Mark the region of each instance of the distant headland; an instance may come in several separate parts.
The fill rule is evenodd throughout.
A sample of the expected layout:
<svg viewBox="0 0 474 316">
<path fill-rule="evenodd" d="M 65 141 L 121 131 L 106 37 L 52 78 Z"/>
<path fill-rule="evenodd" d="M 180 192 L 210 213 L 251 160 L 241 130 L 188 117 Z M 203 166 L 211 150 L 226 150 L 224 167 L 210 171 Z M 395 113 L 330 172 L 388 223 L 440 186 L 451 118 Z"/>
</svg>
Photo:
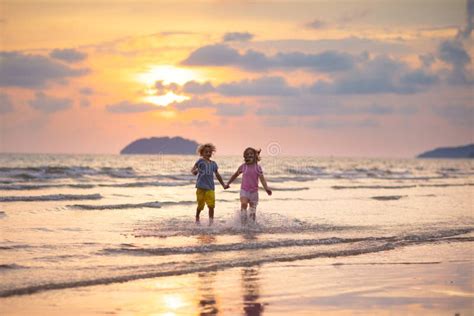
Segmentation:
<svg viewBox="0 0 474 316">
<path fill-rule="evenodd" d="M 166 154 L 189 155 L 196 154 L 196 150 L 199 144 L 192 140 L 187 139 L 180 137 L 152 137 L 150 138 L 146 138 L 135 140 L 120 151 L 120 154 Z"/>
<path fill-rule="evenodd" d="M 454 158 L 465 159 L 474 158 L 474 144 L 471 144 L 463 146 L 455 147 L 451 147 L 437 148 L 433 150 L 425 152 L 417 156 L 417 158 Z"/>
</svg>

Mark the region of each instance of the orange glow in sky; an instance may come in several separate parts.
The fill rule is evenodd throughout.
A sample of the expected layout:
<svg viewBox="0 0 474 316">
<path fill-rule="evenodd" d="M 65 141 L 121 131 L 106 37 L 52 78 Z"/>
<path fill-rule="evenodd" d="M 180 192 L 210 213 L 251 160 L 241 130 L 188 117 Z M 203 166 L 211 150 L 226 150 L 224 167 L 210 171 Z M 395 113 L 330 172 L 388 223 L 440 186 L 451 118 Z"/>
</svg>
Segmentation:
<svg viewBox="0 0 474 316">
<path fill-rule="evenodd" d="M 332 1 L 110 1 L 44 1 L 2 1 L 0 13 L 1 44 L 0 53 L 0 152 L 116 153 L 132 139 L 148 136 L 180 136 L 200 142 L 214 142 L 222 154 L 240 154 L 242 148 L 250 146 L 265 148 L 266 144 L 278 142 L 285 153 L 291 155 L 387 157 L 410 157 L 434 147 L 447 147 L 472 143 L 474 108 L 474 42 L 472 32 L 473 11 L 467 8 L 467 0 L 436 1 L 412 0 L 408 6 L 405 2 L 384 0 Z"/>
</svg>

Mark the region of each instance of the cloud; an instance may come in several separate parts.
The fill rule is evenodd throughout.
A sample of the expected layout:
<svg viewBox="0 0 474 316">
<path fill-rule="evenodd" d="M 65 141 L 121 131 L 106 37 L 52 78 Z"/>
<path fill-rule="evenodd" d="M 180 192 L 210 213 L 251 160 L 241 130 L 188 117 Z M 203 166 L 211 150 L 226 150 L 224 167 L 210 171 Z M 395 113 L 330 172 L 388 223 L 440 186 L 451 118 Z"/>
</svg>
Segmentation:
<svg viewBox="0 0 474 316">
<path fill-rule="evenodd" d="M 464 28 L 459 30 L 457 35 L 457 39 L 465 39 L 469 38 L 472 32 L 474 25 L 474 0 L 467 0 L 466 3 L 466 24 Z"/>
<path fill-rule="evenodd" d="M 346 24 L 351 23 L 355 21 L 365 19 L 370 13 L 369 9 L 366 9 L 362 8 L 345 14 L 341 16 L 338 20 L 338 22 L 342 24 Z"/>
<path fill-rule="evenodd" d="M 184 111 L 189 109 L 202 108 L 213 108 L 214 106 L 213 102 L 206 98 L 191 98 L 182 102 L 175 102 L 169 105 L 169 107 L 171 107 L 179 111 Z"/>
<path fill-rule="evenodd" d="M 253 34 L 246 32 L 228 32 L 230 33 L 226 33 L 223 37 L 223 41 L 226 42 L 236 41 L 243 42 L 250 41 L 254 36 Z"/>
<path fill-rule="evenodd" d="M 229 104 L 217 103 L 219 104 L 215 104 L 216 111 L 216 115 L 221 116 L 240 116 L 244 115 L 247 111 L 247 107 L 245 105 L 241 104 Z"/>
<path fill-rule="evenodd" d="M 87 54 L 76 50 L 74 49 L 55 49 L 50 53 L 50 57 L 56 59 L 61 60 L 65 62 L 72 63 L 79 62 L 84 60 L 87 58 Z"/>
<path fill-rule="evenodd" d="M 31 55 L 15 52 L 0 52 L 0 86 L 7 87 L 38 88 L 42 88 L 51 82 L 60 82 L 67 78 L 82 76 L 88 73 L 89 69 L 74 69 L 43 56 L 37 55 Z"/>
<path fill-rule="evenodd" d="M 381 126 L 378 122 L 372 119 L 355 120 L 351 119 L 351 120 L 320 119 L 318 120 L 309 122 L 303 125 L 307 127 L 319 129 L 331 129 L 352 128 L 371 128 Z"/>
<path fill-rule="evenodd" d="M 248 50 L 242 54 L 239 51 L 224 44 L 218 44 L 201 47 L 192 52 L 188 58 L 180 63 L 188 66 L 230 66 L 252 71 L 260 71 L 272 68 L 306 68 L 326 72 L 332 72 L 351 69 L 355 62 L 355 57 L 349 54 L 335 51 L 327 51 L 316 54 L 307 54 L 298 52 L 288 53 L 278 53 L 273 56 L 268 56 L 260 52 L 252 50 Z"/>
<path fill-rule="evenodd" d="M 159 110 L 160 108 L 153 104 L 149 103 L 132 103 L 128 101 L 123 101 L 118 103 L 112 104 L 106 106 L 107 111 L 113 113 L 138 113 L 154 111 Z"/>
<path fill-rule="evenodd" d="M 380 123 L 373 119 L 368 118 L 364 119 L 356 119 L 352 118 L 348 119 L 340 118 L 315 118 L 273 117 L 267 117 L 262 120 L 264 125 L 270 127 L 286 128 L 291 127 L 302 127 L 314 129 L 332 130 L 337 129 L 349 129 L 372 128 L 380 126 Z"/>
<path fill-rule="evenodd" d="M 317 81 L 311 86 L 289 86 L 283 77 L 275 76 L 265 76 L 260 78 L 220 84 L 216 86 L 208 82 L 200 83 L 194 81 L 186 83 L 180 91 L 186 93 L 200 95 L 210 93 L 217 93 L 227 96 L 291 96 L 308 93 L 313 94 L 329 94 L 336 95 L 359 94 L 413 94 L 427 90 L 440 81 L 442 74 L 432 72 L 429 67 L 434 60 L 434 55 L 428 55 L 418 56 L 426 63 L 420 68 L 413 68 L 405 62 L 385 55 L 379 55 L 372 57 L 366 52 L 355 56 L 348 56 L 335 52 L 325 52 L 315 55 L 311 55 L 299 53 L 277 54 L 271 58 L 273 65 L 301 67 L 311 66 L 316 67 L 330 74 L 331 78 Z M 341 71 L 346 67 L 348 71 Z"/>
<path fill-rule="evenodd" d="M 320 99 L 316 99 L 310 96 L 300 96 L 296 97 L 282 98 L 277 101 L 276 105 L 268 106 L 263 106 L 256 110 L 256 114 L 260 116 L 317 116 L 321 115 L 338 114 L 338 109 L 342 106 L 332 101 Z"/>
<path fill-rule="evenodd" d="M 306 24 L 306 27 L 313 29 L 320 29 L 325 27 L 326 25 L 327 24 L 323 21 L 317 19 L 311 22 Z"/>
<path fill-rule="evenodd" d="M 263 77 L 258 79 L 250 80 L 245 80 L 238 82 L 226 83 L 219 85 L 216 89 L 220 94 L 228 96 L 285 96 L 298 94 L 298 89 L 289 86 L 283 77 Z"/>
<path fill-rule="evenodd" d="M 175 83 L 173 83 L 166 85 L 165 86 L 164 81 L 159 80 L 161 81 L 156 81 L 154 86 L 156 90 L 156 94 L 159 95 L 163 95 L 170 91 L 173 92 L 179 92 L 181 89 L 179 85 Z"/>
<path fill-rule="evenodd" d="M 451 71 L 447 74 L 447 82 L 455 85 L 460 84 L 471 84 L 474 82 L 472 74 L 470 74 L 466 67 L 471 63 L 471 57 L 465 49 L 461 41 L 456 39 L 454 40 L 447 40 L 440 43 L 438 50 L 438 56 L 441 60 L 445 62 L 451 66 Z"/>
<path fill-rule="evenodd" d="M 264 106 L 260 106 L 255 113 L 260 116 L 302 117 L 307 116 L 357 116 L 363 115 L 376 116 L 401 115 L 411 115 L 417 111 L 416 107 L 398 106 L 374 103 L 370 104 L 345 104 L 333 98 L 321 97 L 316 97 L 309 95 L 298 96 L 282 98 L 273 101 L 272 105 Z"/>
<path fill-rule="evenodd" d="M 183 93 L 196 94 L 204 94 L 208 93 L 213 92 L 215 91 L 215 87 L 209 82 L 201 83 L 194 81 L 190 81 L 186 83 L 185 83 L 182 89 Z"/>
<path fill-rule="evenodd" d="M 470 38 L 474 24 L 474 0 L 466 0 L 466 23 L 465 27 L 460 29 L 454 39 L 442 41 L 438 48 L 438 58 L 451 66 L 451 70 L 447 75 L 447 82 L 454 85 L 465 85 L 474 83 L 474 75 L 469 71 L 467 66 L 471 63 L 471 58 L 468 51 L 464 47 L 463 42 Z"/>
<path fill-rule="evenodd" d="M 33 108 L 40 111 L 47 113 L 52 113 L 64 110 L 72 107 L 73 103 L 72 99 L 59 98 L 48 96 L 41 92 L 37 92 L 35 95 L 35 99 L 29 101 L 28 104 Z"/>
<path fill-rule="evenodd" d="M 464 48 L 461 42 L 453 40 L 442 41 L 439 47 L 439 58 L 445 62 L 454 66 L 463 67 L 470 63 L 471 59 L 469 55 Z"/>
<path fill-rule="evenodd" d="M 426 72 L 426 71 L 420 69 L 416 69 L 418 70 L 411 71 L 404 74 L 400 77 L 400 84 L 403 85 L 409 85 L 417 87 L 425 86 L 429 86 L 434 84 L 438 81 L 438 77 L 435 75 Z"/>
<path fill-rule="evenodd" d="M 175 109 L 179 111 L 184 111 L 190 109 L 203 109 L 201 108 L 215 109 L 216 115 L 221 116 L 241 116 L 248 112 L 248 106 L 243 104 L 223 103 L 215 103 L 210 100 L 206 98 L 192 98 L 182 102 L 175 102 L 167 106 Z"/>
<path fill-rule="evenodd" d="M 428 54 L 420 55 L 419 54 L 419 58 L 425 68 L 430 68 L 434 62 L 435 62 L 436 58 L 433 54 L 429 53 Z"/>
<path fill-rule="evenodd" d="M 368 51 L 374 54 L 391 54 L 389 55 L 413 54 L 414 52 L 413 48 L 409 46 L 409 43 L 403 42 L 388 41 L 350 36 L 350 37 L 335 39 L 325 39 L 311 40 L 295 39 L 273 40 L 263 40 L 251 43 L 252 49 L 265 51 L 267 50 L 285 52 L 289 52 L 289 49 L 294 52 L 314 53 L 312 54 L 328 51 L 337 51 L 355 55 L 360 54 L 361 49 Z"/>
<path fill-rule="evenodd" d="M 7 94 L 1 93 L 0 94 L 0 114 L 3 114 L 13 112 L 14 109 L 13 104 L 10 98 Z"/>
<path fill-rule="evenodd" d="M 92 88 L 88 87 L 84 87 L 79 90 L 79 92 L 82 96 L 83 95 L 89 96 L 95 94 L 95 90 Z"/>
<path fill-rule="evenodd" d="M 296 68 L 312 68 L 312 69 L 324 72 L 331 72 L 347 70 L 351 69 L 354 65 L 355 59 L 352 55 L 335 51 L 326 51 L 318 54 L 306 54 L 298 52 L 290 53 L 279 53 L 272 59 L 272 63 L 275 67 Z"/>
<path fill-rule="evenodd" d="M 440 106 L 436 106 L 432 108 L 433 112 L 437 115 L 449 121 L 456 126 L 459 125 L 470 128 L 474 125 L 474 104 L 469 105 L 460 105 Z"/>
<path fill-rule="evenodd" d="M 310 89 L 311 93 L 321 94 L 381 94 L 385 93 L 404 94 L 412 94 L 424 90 L 438 81 L 438 77 L 421 69 L 412 69 L 405 63 L 383 55 L 381 55 L 360 63 L 354 70 L 346 72 L 334 78 L 333 82 L 323 81 L 317 81 Z"/>
<path fill-rule="evenodd" d="M 294 95 L 299 93 L 299 89 L 288 85 L 286 81 L 283 77 L 273 76 L 266 76 L 251 80 L 244 80 L 237 82 L 224 83 L 216 86 L 209 82 L 201 83 L 194 81 L 187 82 L 181 87 L 175 84 L 165 85 L 160 81 L 155 84 L 158 94 L 165 94 L 170 91 L 177 93 L 183 93 L 196 95 L 200 95 L 210 93 L 218 93 L 227 96 L 285 96 Z"/>
<path fill-rule="evenodd" d="M 226 45 L 222 44 L 217 44 L 213 45 L 210 45 L 199 48 L 191 53 L 189 57 L 180 64 L 190 66 L 221 66 L 234 65 L 239 63 L 243 58 L 238 51 Z"/>
</svg>

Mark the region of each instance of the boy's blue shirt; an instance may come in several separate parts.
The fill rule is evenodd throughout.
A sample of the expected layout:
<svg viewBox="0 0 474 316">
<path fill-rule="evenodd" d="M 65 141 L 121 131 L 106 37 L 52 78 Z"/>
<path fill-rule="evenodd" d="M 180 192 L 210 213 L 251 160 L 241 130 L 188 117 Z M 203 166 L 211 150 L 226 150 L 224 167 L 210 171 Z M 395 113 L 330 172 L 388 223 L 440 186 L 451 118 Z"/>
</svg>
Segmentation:
<svg viewBox="0 0 474 316">
<path fill-rule="evenodd" d="M 200 158 L 196 163 L 198 170 L 196 185 L 196 189 L 197 188 L 208 190 L 215 190 L 214 179 L 214 174 L 218 169 L 218 164 L 214 161 L 209 161 L 209 162 L 202 158 Z"/>
</svg>

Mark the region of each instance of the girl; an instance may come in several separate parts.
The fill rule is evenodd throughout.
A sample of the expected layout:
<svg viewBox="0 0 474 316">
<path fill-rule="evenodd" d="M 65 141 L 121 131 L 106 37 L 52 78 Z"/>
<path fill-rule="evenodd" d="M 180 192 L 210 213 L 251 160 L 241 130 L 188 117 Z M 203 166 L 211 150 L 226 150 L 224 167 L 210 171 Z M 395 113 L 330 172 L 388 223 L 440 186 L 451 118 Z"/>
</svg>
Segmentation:
<svg viewBox="0 0 474 316">
<path fill-rule="evenodd" d="M 250 217 L 255 223 L 256 219 L 256 207 L 258 203 L 259 196 L 258 195 L 258 181 L 259 179 L 268 195 L 272 195 L 272 191 L 268 187 L 261 168 L 258 164 L 260 160 L 259 154 L 261 150 L 257 150 L 251 147 L 247 147 L 244 152 L 243 155 L 245 163 L 241 165 L 228 181 L 227 185 L 229 185 L 241 174 L 243 174 L 240 193 L 241 209 L 241 218 L 242 224 L 247 224 L 247 209 L 250 205 Z"/>
</svg>

